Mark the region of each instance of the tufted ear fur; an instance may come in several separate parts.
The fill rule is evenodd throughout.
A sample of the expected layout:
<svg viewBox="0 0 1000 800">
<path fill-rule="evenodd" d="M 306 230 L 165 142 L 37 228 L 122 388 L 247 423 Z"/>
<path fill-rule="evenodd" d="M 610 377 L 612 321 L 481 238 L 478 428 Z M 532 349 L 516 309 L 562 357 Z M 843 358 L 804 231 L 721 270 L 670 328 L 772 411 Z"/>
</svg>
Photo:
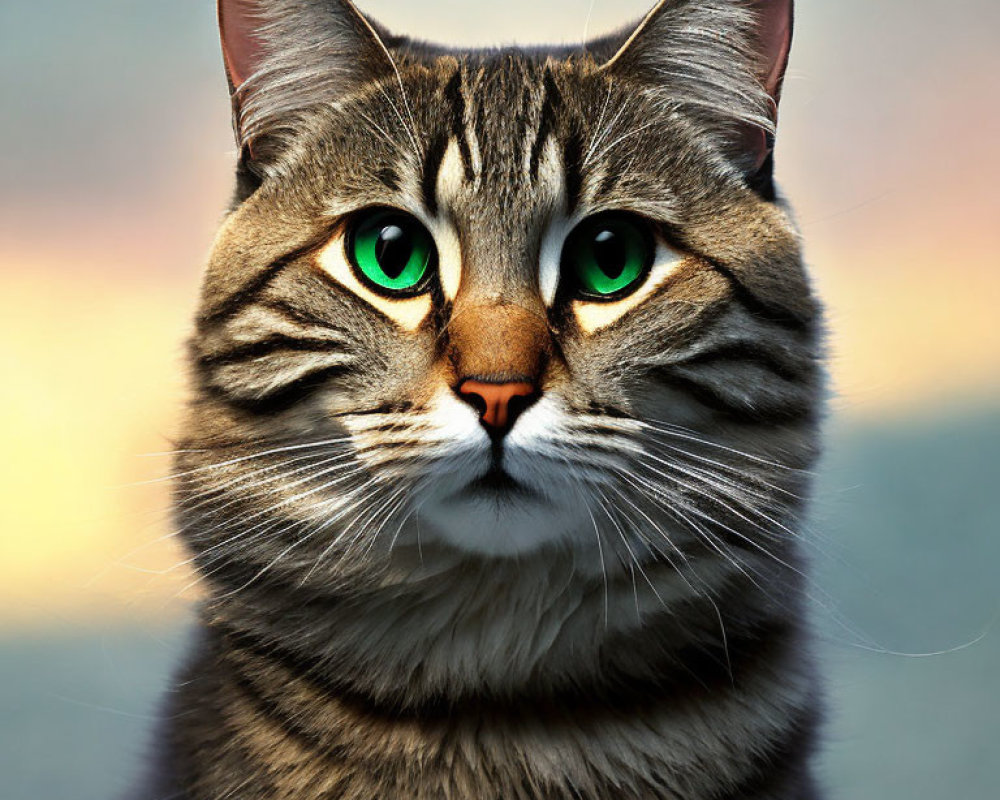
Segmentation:
<svg viewBox="0 0 1000 800">
<path fill-rule="evenodd" d="M 627 78 L 639 79 L 663 90 L 667 100 L 696 118 L 718 140 L 723 149 L 746 174 L 748 182 L 763 195 L 774 195 L 771 180 L 773 165 L 772 154 L 780 96 L 792 40 L 794 1 L 788 0 L 660 0 L 603 69 Z"/>
<path fill-rule="evenodd" d="M 217 6 L 223 55 L 232 96 L 234 128 L 242 159 L 253 162 L 266 161 L 281 134 L 282 124 L 288 115 L 317 103 L 334 101 L 366 82 L 392 73 L 392 59 L 378 32 L 349 0 L 217 0 Z"/>
</svg>

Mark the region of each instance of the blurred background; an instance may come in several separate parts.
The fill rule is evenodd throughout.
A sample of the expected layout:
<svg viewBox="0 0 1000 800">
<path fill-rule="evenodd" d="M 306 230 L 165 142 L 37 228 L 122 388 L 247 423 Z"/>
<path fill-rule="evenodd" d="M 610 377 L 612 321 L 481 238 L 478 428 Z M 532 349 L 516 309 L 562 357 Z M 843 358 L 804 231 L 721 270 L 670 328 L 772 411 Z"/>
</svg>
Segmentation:
<svg viewBox="0 0 1000 800">
<path fill-rule="evenodd" d="M 0 0 L 0 730 L 0 796 L 6 800 L 108 800 L 127 783 L 141 754 L 162 688 L 181 649 L 196 587 L 166 523 L 170 438 L 183 397 L 182 349 L 203 263 L 229 193 L 234 154 L 212 0 Z M 829 678 L 831 719 L 822 767 L 833 800 L 989 800 L 998 796 L 995 773 L 1000 757 L 1000 535 L 1000 323 L 1000 5 L 992 0 L 800 0 L 797 38 L 782 111 L 778 174 L 798 213 L 818 288 L 828 303 L 836 395 L 814 517 L 816 577 L 811 592 Z M 370 0 L 359 4 L 395 30 L 454 43 L 567 42 L 614 28 L 646 11 L 651 0 Z"/>
</svg>

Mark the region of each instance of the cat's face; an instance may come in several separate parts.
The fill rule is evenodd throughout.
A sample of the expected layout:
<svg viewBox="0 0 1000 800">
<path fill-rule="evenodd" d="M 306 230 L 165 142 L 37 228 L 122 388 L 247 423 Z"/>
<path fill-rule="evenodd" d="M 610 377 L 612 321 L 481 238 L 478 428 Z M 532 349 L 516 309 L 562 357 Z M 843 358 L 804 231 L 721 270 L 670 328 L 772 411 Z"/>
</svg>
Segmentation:
<svg viewBox="0 0 1000 800">
<path fill-rule="evenodd" d="M 378 65 L 380 40 L 343 3 L 331 3 L 331 20 L 349 21 L 369 71 L 328 101 L 266 114 L 267 80 L 242 93 L 245 129 L 260 126 L 258 138 L 246 137 L 241 201 L 224 225 L 211 260 L 193 353 L 198 391 L 192 411 L 180 511 L 206 569 L 238 552 L 247 578 L 265 570 L 306 580 L 324 579 L 392 549 L 438 545 L 471 555 L 521 556 L 553 548 L 654 558 L 708 541 L 698 533 L 744 510 L 752 489 L 772 511 L 796 480 L 789 473 L 809 460 L 818 400 L 814 309 L 791 223 L 771 195 L 769 150 L 745 127 L 758 96 L 721 114 L 721 96 L 685 97 L 698 75 L 659 78 L 640 42 L 602 41 L 588 52 L 455 54 L 393 41 Z M 639 32 L 657 45 L 681 22 L 663 8 Z M 734 82 L 747 65 L 719 66 L 717 83 Z M 227 50 L 231 77 L 239 71 L 237 44 Z M 719 46 L 733 60 L 744 50 Z M 649 541 L 650 524 L 663 540 Z"/>
</svg>

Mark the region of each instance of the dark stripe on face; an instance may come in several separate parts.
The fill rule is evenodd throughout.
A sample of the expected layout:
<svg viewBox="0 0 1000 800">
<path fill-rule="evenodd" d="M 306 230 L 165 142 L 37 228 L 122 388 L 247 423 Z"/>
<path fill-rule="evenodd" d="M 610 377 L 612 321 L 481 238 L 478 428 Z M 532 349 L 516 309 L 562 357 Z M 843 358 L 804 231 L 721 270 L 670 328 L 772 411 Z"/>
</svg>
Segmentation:
<svg viewBox="0 0 1000 800">
<path fill-rule="evenodd" d="M 294 337 L 283 334 L 271 334 L 265 338 L 255 342 L 240 345 L 218 353 L 207 354 L 198 358 L 199 367 L 207 368 L 223 364 L 231 364 L 261 358 L 285 351 L 294 352 L 308 352 L 327 353 L 336 352 L 341 343 L 336 340 L 317 338 Z"/>
<path fill-rule="evenodd" d="M 550 70 L 546 69 L 543 82 L 543 100 L 540 115 L 540 121 L 538 131 L 531 150 L 529 173 L 532 180 L 537 180 L 542 152 L 549 138 L 553 134 L 556 115 L 562 104 L 562 96 Z"/>
<path fill-rule="evenodd" d="M 699 258 L 729 282 L 733 298 L 756 317 L 791 331 L 810 332 L 815 328 L 815 316 L 797 316 L 785 308 L 772 305 L 752 292 L 732 269 L 692 245 L 681 228 L 674 225 L 663 223 L 660 228 L 668 241 L 675 243 L 678 249 L 685 251 Z"/>
<path fill-rule="evenodd" d="M 466 103 L 462 88 L 462 72 L 459 68 L 449 81 L 444 90 L 445 97 L 452 107 L 451 132 L 457 143 L 464 171 L 466 182 L 472 182 L 475 176 L 473 171 L 471 150 L 465 125 Z"/>
<path fill-rule="evenodd" d="M 329 320 L 314 315 L 300 307 L 280 298 L 270 298 L 259 301 L 258 306 L 282 317 L 285 321 L 297 324 L 320 327 L 339 332 L 343 332 L 342 328 L 332 325 Z"/>
<path fill-rule="evenodd" d="M 378 171 L 376 176 L 381 183 L 392 192 L 398 192 L 402 186 L 398 174 L 391 168 L 387 167 Z"/>
<path fill-rule="evenodd" d="M 350 368 L 344 365 L 335 365 L 324 367 L 320 366 L 288 383 L 261 394 L 250 397 L 236 396 L 223 387 L 209 382 L 206 376 L 202 376 L 200 383 L 201 389 L 207 394 L 218 398 L 237 408 L 260 415 L 273 415 L 284 411 L 301 402 L 310 394 L 318 390 L 329 380 L 340 377 L 351 372 Z"/>
<path fill-rule="evenodd" d="M 758 317 L 786 329 L 796 331 L 805 331 L 811 329 L 811 321 L 793 315 L 786 310 L 772 306 L 751 292 L 733 271 L 713 259 L 702 256 L 712 267 L 730 282 L 734 298 L 753 314 Z"/>
<path fill-rule="evenodd" d="M 436 215 L 439 209 L 436 188 L 441 165 L 446 151 L 448 140 L 444 134 L 438 134 L 432 141 L 425 156 L 424 167 L 421 183 L 421 190 L 424 204 L 432 215 Z"/>
<path fill-rule="evenodd" d="M 710 409 L 725 415 L 737 422 L 758 425 L 778 425 L 809 420 L 815 415 L 813 404 L 800 395 L 784 399 L 778 403 L 769 398 L 763 398 L 752 393 L 747 397 L 726 394 L 719 388 L 700 381 L 693 375 L 681 374 L 666 367 L 653 370 L 653 377 L 660 383 L 684 394 Z"/>
<path fill-rule="evenodd" d="M 201 315 L 197 321 L 197 328 L 200 332 L 227 320 L 240 311 L 245 306 L 253 302 L 288 265 L 307 255 L 327 241 L 328 233 L 324 232 L 322 237 L 282 257 L 270 264 L 241 288 L 227 297 L 208 312 Z"/>
<path fill-rule="evenodd" d="M 731 342 L 707 349 L 675 362 L 677 366 L 691 368 L 710 365 L 723 366 L 728 363 L 737 364 L 751 363 L 773 373 L 778 377 L 789 382 L 807 380 L 812 377 L 813 371 L 803 365 L 794 365 L 778 353 L 758 346 L 751 342 Z"/>
<path fill-rule="evenodd" d="M 563 147 L 563 160 L 565 176 L 567 207 L 569 213 L 574 212 L 579 205 L 583 182 L 582 170 L 583 142 L 578 132 L 574 130 L 567 138 Z"/>
</svg>

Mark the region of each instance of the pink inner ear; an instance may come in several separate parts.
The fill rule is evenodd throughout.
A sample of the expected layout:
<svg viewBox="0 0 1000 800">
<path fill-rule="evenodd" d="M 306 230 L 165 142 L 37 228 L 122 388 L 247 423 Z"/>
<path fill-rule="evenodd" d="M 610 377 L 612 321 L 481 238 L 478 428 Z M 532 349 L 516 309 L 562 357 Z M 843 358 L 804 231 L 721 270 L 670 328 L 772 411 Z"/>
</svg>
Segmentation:
<svg viewBox="0 0 1000 800">
<path fill-rule="evenodd" d="M 255 17 L 253 5 L 247 0 L 218 0 L 218 15 L 224 60 L 228 75 L 235 89 L 239 88 L 246 79 L 256 71 L 263 57 L 263 48 L 260 41 L 255 34 L 261 21 Z"/>
<path fill-rule="evenodd" d="M 758 18 L 758 24 L 763 70 L 760 76 L 764 86 L 776 103 L 780 98 L 782 85 L 791 47 L 794 16 L 794 0 L 757 0 L 754 5 Z"/>
<path fill-rule="evenodd" d="M 742 126 L 740 143 L 742 151 L 748 154 L 752 158 L 746 166 L 748 173 L 752 174 L 760 171 L 771 152 L 768 134 L 764 130 L 752 125 Z"/>
<path fill-rule="evenodd" d="M 755 0 L 753 8 L 758 20 L 758 46 L 760 50 L 760 81 L 771 98 L 769 115 L 773 121 L 777 122 L 779 101 L 791 47 L 794 17 L 794 0 Z M 761 170 L 771 151 L 771 139 L 764 131 L 754 126 L 746 126 L 742 134 L 742 149 L 751 156 L 750 173 Z"/>
</svg>

